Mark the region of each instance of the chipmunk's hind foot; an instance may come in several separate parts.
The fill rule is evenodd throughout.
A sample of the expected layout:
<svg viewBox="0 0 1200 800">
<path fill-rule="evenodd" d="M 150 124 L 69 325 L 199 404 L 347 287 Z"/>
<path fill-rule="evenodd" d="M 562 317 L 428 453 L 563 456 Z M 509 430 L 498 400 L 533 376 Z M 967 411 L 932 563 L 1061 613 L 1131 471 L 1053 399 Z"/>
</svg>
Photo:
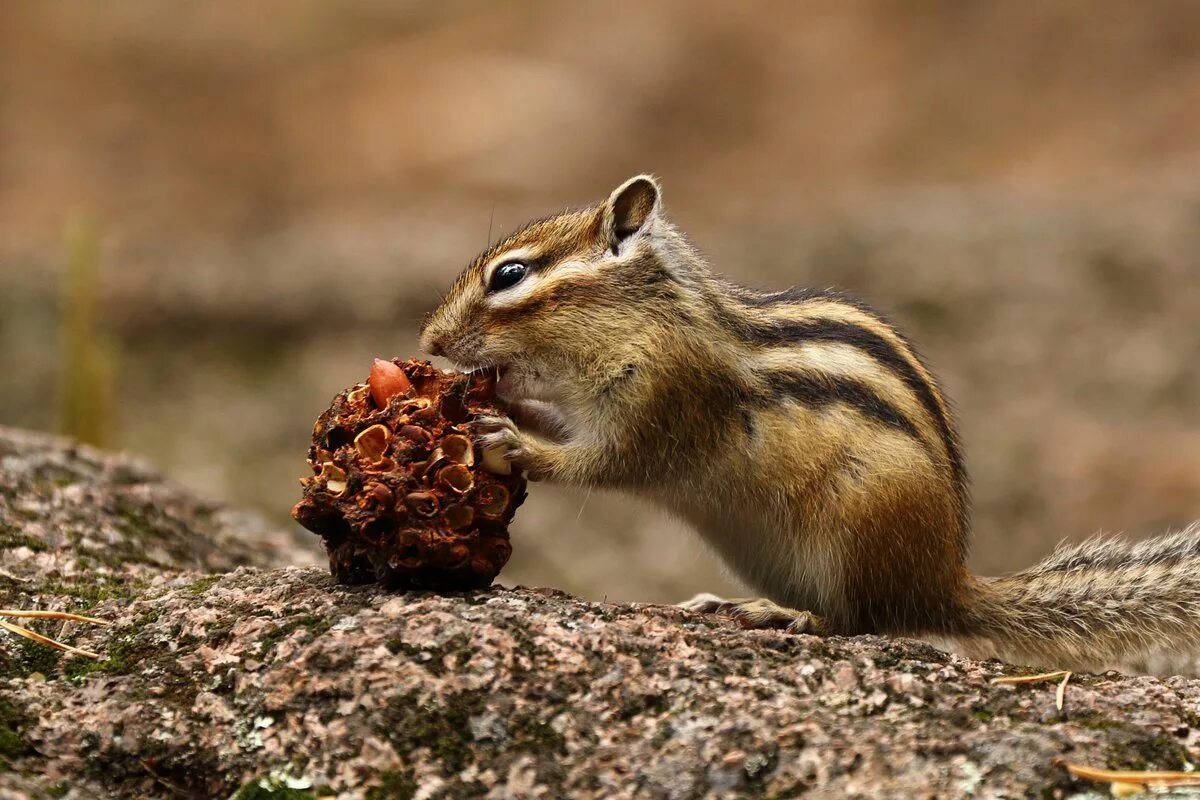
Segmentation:
<svg viewBox="0 0 1200 800">
<path fill-rule="evenodd" d="M 784 607 L 764 598 L 735 598 L 725 599 L 709 593 L 702 593 L 680 604 L 680 607 L 701 613 L 716 613 L 731 617 L 748 629 L 763 629 L 782 630 L 792 633 L 823 634 L 827 631 L 824 621 L 813 613 Z"/>
</svg>

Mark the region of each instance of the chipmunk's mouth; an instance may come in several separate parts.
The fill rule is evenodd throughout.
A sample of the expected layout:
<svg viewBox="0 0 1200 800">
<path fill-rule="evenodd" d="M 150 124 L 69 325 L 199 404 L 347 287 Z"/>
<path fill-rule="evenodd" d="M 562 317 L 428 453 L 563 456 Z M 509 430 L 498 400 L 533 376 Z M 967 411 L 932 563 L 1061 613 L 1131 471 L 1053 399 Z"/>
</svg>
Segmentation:
<svg viewBox="0 0 1200 800">
<path fill-rule="evenodd" d="M 496 390 L 498 397 L 507 404 L 511 416 L 519 427 L 554 441 L 561 441 L 568 436 L 568 421 L 560 406 L 553 399 L 550 388 L 538 373 L 504 364 L 481 368 L 488 371 L 494 371 L 497 377 Z"/>
</svg>

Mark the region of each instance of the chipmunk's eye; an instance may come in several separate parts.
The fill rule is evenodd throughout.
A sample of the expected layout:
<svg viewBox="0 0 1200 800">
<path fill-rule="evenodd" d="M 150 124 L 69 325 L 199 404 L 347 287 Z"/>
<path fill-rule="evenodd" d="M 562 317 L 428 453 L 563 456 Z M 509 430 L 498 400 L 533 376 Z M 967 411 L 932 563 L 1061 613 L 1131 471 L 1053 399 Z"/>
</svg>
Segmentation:
<svg viewBox="0 0 1200 800">
<path fill-rule="evenodd" d="M 491 275 L 488 288 L 488 292 L 497 292 L 515 285 L 525 277 L 529 270 L 526 264 L 519 262 L 510 262 L 496 268 Z"/>
</svg>

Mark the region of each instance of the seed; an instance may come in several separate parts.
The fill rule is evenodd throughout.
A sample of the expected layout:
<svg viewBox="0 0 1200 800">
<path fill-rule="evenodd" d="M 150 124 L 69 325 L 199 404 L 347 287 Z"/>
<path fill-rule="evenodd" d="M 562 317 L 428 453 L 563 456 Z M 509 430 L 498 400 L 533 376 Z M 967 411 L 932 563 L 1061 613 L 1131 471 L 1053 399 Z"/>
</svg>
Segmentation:
<svg viewBox="0 0 1200 800">
<path fill-rule="evenodd" d="M 386 408 L 392 397 L 408 393 L 413 386 L 402 368 L 391 362 L 375 358 L 368 381 L 373 399 L 379 408 Z"/>
<path fill-rule="evenodd" d="M 327 491 L 335 495 L 340 495 L 346 491 L 347 487 L 345 471 L 331 462 L 324 462 L 321 466 L 321 471 L 318 477 L 325 482 Z"/>
<path fill-rule="evenodd" d="M 382 508 L 391 508 L 394 502 L 394 498 L 390 489 L 381 483 L 373 482 L 364 489 L 364 496 L 369 502 Z"/>
<path fill-rule="evenodd" d="M 464 402 L 465 398 L 460 393 L 447 393 L 442 396 L 440 404 L 440 409 L 442 416 L 452 423 L 457 424 L 463 421 L 467 417 L 468 412 Z"/>
<path fill-rule="evenodd" d="M 423 477 L 436 472 L 442 467 L 447 465 L 450 461 L 440 448 L 436 448 L 422 466 L 416 472 Z"/>
<path fill-rule="evenodd" d="M 433 517 L 438 513 L 439 507 L 439 502 L 437 496 L 430 492 L 413 492 L 406 495 L 405 500 L 406 504 L 416 515 L 424 517 Z"/>
<path fill-rule="evenodd" d="M 427 429 L 414 425 L 405 425 L 400 428 L 399 433 L 400 436 L 416 444 L 429 445 L 433 440 L 433 436 Z"/>
</svg>

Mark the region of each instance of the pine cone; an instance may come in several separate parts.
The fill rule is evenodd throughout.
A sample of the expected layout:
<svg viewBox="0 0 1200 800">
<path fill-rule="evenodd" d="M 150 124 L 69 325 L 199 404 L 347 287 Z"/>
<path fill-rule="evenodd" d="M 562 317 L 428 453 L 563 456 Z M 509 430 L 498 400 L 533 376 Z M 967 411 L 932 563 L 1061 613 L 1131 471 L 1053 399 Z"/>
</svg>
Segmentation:
<svg viewBox="0 0 1200 800">
<path fill-rule="evenodd" d="M 301 480 L 305 496 L 292 510 L 293 519 L 323 538 L 334 578 L 341 583 L 377 582 L 396 588 L 466 589 L 488 586 L 512 554 L 507 527 L 526 495 L 524 478 L 492 453 L 481 453 L 466 424 L 476 415 L 501 415 L 506 412 L 494 393 L 494 379 L 487 375 L 444 372 L 425 361 L 376 360 L 369 380 L 341 392 L 315 423 L 309 461 L 315 475 Z"/>
</svg>

